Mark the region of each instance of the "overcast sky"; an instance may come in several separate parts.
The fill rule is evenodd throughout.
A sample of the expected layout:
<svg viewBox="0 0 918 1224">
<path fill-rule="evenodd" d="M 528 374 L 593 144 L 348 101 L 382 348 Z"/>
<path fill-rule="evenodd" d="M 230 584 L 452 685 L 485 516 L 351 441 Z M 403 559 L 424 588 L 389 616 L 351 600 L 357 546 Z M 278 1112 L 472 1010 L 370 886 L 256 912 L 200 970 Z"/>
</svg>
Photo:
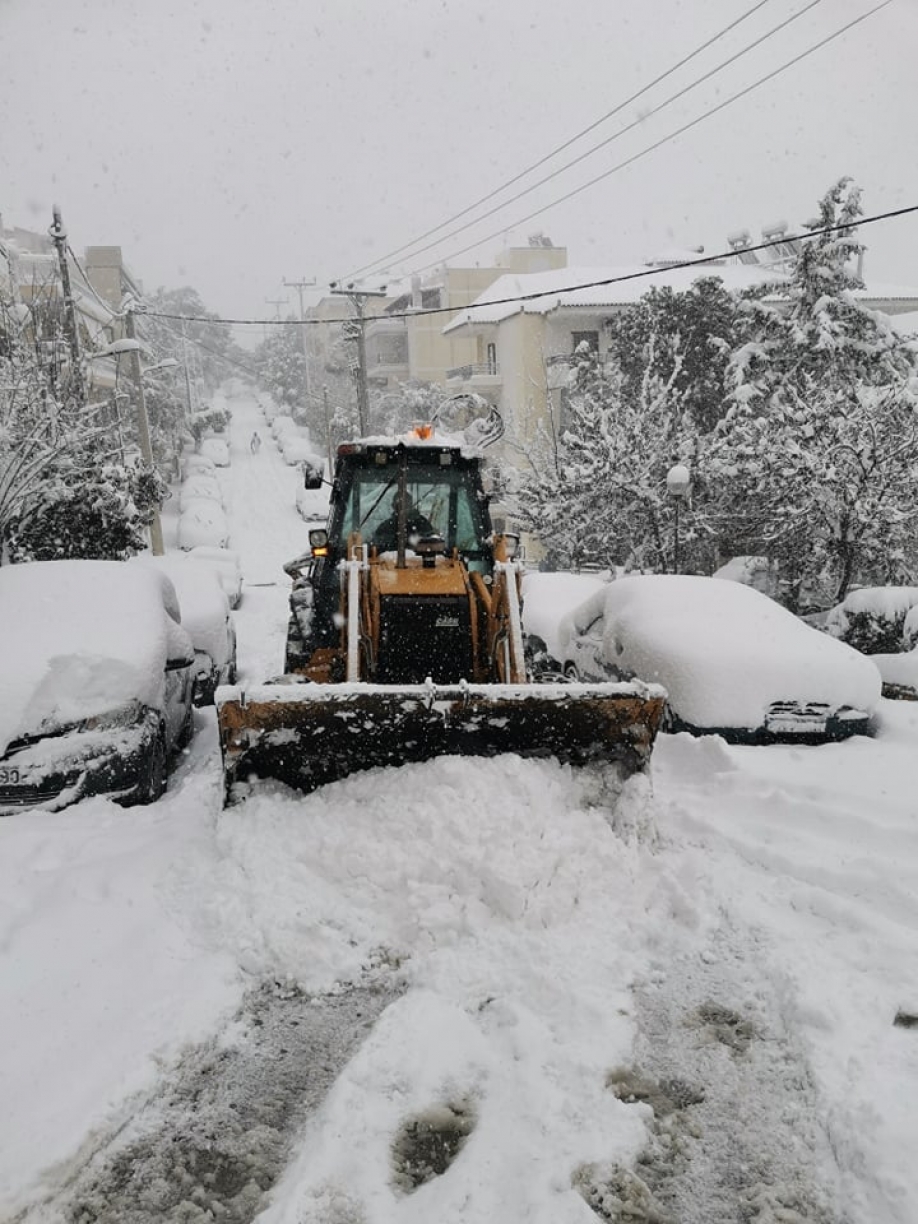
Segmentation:
<svg viewBox="0 0 918 1224">
<path fill-rule="evenodd" d="M 147 288 L 193 284 L 213 311 L 236 316 L 274 316 L 266 298 L 297 297 L 282 280 L 315 279 L 322 287 L 420 236 L 551 152 L 754 7 L 754 0 L 269 0 L 0 0 L 0 212 L 6 225 L 45 230 L 58 201 L 75 249 L 115 243 Z M 527 222 L 525 216 L 674 132 L 873 7 L 878 0 L 821 0 L 797 21 L 657 115 L 646 112 L 794 13 L 803 11 L 811 0 L 767 0 L 746 21 L 539 171 L 542 175 L 639 118 L 635 129 L 486 221 L 394 266 L 407 273 L 444 257 L 456 265 L 488 263 L 504 243 L 521 244 L 539 229 L 567 248 L 572 266 L 635 262 L 672 245 L 721 249 L 729 232 L 786 219 L 794 227 L 813 215 L 818 197 L 843 173 L 862 185 L 867 214 L 918 204 L 915 117 L 918 113 L 918 0 L 898 0 L 747 96 L 570 200 Z M 917 214 L 864 229 L 868 281 L 918 286 Z"/>
</svg>

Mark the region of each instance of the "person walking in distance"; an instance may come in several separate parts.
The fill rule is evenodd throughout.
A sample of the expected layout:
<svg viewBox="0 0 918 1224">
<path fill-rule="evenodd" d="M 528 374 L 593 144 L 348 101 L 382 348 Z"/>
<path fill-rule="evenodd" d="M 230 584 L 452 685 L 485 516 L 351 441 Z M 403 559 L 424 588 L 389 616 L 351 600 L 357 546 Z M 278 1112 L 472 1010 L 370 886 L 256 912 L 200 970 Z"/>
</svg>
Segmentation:
<svg viewBox="0 0 918 1224">
<path fill-rule="evenodd" d="M 250 441 L 250 449 L 253 454 L 257 454 L 261 446 L 261 440 L 257 431 L 254 431 Z"/>
</svg>

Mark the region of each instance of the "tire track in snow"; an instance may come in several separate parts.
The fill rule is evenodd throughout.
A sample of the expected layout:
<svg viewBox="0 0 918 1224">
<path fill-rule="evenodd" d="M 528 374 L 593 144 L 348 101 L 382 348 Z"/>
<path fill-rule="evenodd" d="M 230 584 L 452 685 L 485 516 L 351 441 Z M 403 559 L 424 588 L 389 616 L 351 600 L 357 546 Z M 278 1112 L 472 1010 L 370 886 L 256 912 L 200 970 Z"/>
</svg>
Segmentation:
<svg viewBox="0 0 918 1224">
<path fill-rule="evenodd" d="M 268 1192 L 284 1168 L 298 1132 L 397 991 L 384 982 L 351 988 L 340 994 L 310 997 L 296 988 L 272 982 L 250 992 L 230 1027 L 203 1045 L 190 1048 L 168 1073 L 158 1093 L 139 1105 L 131 1117 L 108 1134 L 90 1136 L 81 1153 L 58 1177 L 54 1197 L 17 1215 L 13 1224 L 182 1224 L 217 1219 L 227 1224 L 247 1224 L 266 1207 Z"/>
<path fill-rule="evenodd" d="M 847 1224 L 850 1218 L 838 1206 L 839 1191 L 831 1140 L 821 1120 L 820 1105 L 801 1045 L 787 1016 L 787 987 L 766 965 L 767 950 L 755 931 L 741 930 L 725 918 L 705 949 L 672 949 L 672 958 L 659 960 L 654 973 L 635 987 L 637 1031 L 633 1068 L 614 1071 L 609 1084 L 621 1099 L 649 1104 L 648 1142 L 636 1170 L 660 1206 L 662 1219 L 687 1224 L 801 1224 Z"/>
</svg>

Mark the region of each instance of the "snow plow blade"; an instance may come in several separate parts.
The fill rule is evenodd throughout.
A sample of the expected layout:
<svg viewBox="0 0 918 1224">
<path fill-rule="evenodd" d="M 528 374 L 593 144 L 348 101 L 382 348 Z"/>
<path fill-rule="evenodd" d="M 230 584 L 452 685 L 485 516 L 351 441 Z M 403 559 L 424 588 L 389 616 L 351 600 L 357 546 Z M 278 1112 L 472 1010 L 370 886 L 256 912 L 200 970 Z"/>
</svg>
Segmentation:
<svg viewBox="0 0 918 1224">
<path fill-rule="evenodd" d="M 301 791 L 310 791 L 361 770 L 428 760 L 440 755 L 490 756 L 511 752 L 527 757 L 555 757 L 565 763 L 618 762 L 626 775 L 641 770 L 647 763 L 663 713 L 664 693 L 659 687 L 640 684 L 413 685 L 400 687 L 353 684 L 278 683 L 245 689 L 224 687 L 218 690 L 216 703 L 227 801 L 242 796 L 240 785 L 255 779 L 275 779 Z"/>
</svg>

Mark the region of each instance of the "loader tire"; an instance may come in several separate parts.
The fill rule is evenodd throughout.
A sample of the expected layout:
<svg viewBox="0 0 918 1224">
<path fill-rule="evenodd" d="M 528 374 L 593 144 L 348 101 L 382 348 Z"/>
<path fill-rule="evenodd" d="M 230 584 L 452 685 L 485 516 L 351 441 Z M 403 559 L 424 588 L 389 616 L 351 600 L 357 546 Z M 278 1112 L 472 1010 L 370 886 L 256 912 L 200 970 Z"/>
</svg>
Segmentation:
<svg viewBox="0 0 918 1224">
<path fill-rule="evenodd" d="M 304 641 L 296 617 L 292 615 L 289 620 L 285 651 L 284 673 L 289 674 L 299 671 L 304 667 L 307 661 L 307 655 Z"/>
</svg>

